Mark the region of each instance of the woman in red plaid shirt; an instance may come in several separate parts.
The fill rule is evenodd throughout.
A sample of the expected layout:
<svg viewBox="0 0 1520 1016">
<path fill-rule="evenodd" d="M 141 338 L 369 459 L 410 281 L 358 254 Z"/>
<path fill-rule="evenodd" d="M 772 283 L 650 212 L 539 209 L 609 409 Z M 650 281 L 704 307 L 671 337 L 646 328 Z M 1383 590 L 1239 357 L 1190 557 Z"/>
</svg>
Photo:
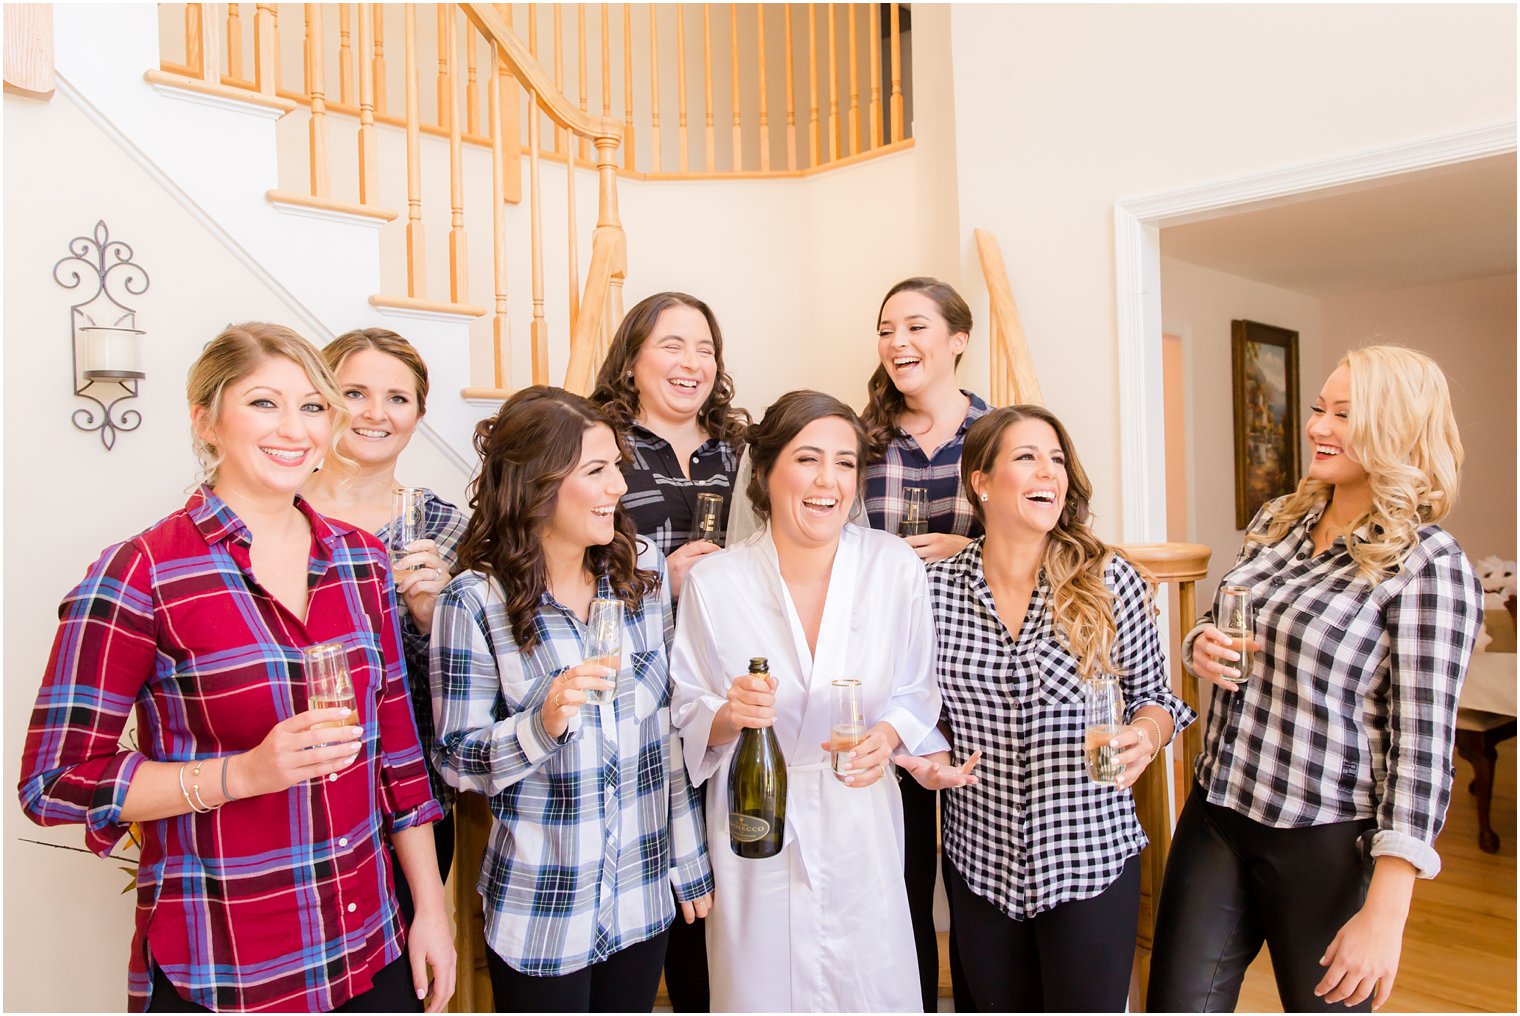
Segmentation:
<svg viewBox="0 0 1520 1016">
<path fill-rule="evenodd" d="M 133 822 L 142 829 L 135 932 L 129 965 L 130 1008 L 135 1011 L 419 1011 L 432 972 L 431 1012 L 442 1011 L 453 991 L 456 960 L 429 825 L 441 815 L 429 787 L 406 689 L 395 598 L 385 550 L 373 536 L 316 513 L 297 493 L 344 421 L 333 379 L 313 347 L 289 329 L 265 323 L 230 327 L 209 345 L 190 371 L 188 387 L 194 445 L 208 477 L 182 509 L 104 553 L 61 604 L 59 629 L 28 730 L 19 789 L 23 809 L 38 824 L 84 823 L 88 847 L 105 856 Z M 359 726 L 313 727 L 346 720 L 347 709 L 309 709 L 300 654 L 310 644 L 343 643 L 357 699 Z M 396 906 L 388 839 L 417 897 L 416 917 L 406 929 Z M 135 706 L 138 750 L 123 749 L 120 737 Z"/>
</svg>

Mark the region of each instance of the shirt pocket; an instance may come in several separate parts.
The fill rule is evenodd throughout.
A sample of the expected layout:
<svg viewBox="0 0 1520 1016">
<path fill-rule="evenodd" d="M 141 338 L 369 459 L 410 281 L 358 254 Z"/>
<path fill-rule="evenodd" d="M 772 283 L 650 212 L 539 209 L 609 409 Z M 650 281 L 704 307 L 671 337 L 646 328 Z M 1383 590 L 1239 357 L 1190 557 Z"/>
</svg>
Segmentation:
<svg viewBox="0 0 1520 1016">
<path fill-rule="evenodd" d="M 668 707 L 671 693 L 668 662 L 662 650 L 633 651 L 629 655 L 633 700 L 633 717 L 641 722 L 663 708 Z"/>
<path fill-rule="evenodd" d="M 1036 698 L 1043 705 L 1060 708 L 1085 708 L 1084 685 L 1077 668 L 1077 662 L 1073 656 L 1052 639 L 1042 639 L 1035 649 L 1035 657 L 1038 669 L 1038 687 Z"/>
</svg>

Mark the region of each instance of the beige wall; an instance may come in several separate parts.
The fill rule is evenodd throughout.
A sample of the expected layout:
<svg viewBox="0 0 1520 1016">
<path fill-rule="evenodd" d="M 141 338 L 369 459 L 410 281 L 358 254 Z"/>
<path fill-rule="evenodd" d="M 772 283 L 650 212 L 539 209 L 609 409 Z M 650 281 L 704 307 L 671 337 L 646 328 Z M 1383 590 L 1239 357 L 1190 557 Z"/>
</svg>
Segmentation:
<svg viewBox="0 0 1520 1016">
<path fill-rule="evenodd" d="M 963 276 L 976 275 L 970 229 L 987 227 L 999 236 L 1047 401 L 1070 425 L 1096 488 L 1100 532 L 1117 537 L 1120 524 L 1113 205 L 1126 198 L 1334 157 L 1515 118 L 1515 9 L 1511 6 L 1393 5 L 954 5 L 950 15 Z"/>
<path fill-rule="evenodd" d="M 1323 383 L 1321 305 L 1317 298 L 1164 257 L 1161 262 L 1163 330 L 1182 339 L 1186 395 L 1184 408 L 1188 446 L 1188 540 L 1208 545 L 1213 550 L 1208 579 L 1199 586 L 1200 603 L 1208 603 L 1221 576 L 1233 563 L 1244 534 L 1235 527 L 1234 438 L 1231 351 L 1231 320 L 1246 319 L 1299 332 L 1300 408 L 1305 413 Z M 1300 428 L 1301 454 L 1307 454 L 1307 441 Z"/>
<path fill-rule="evenodd" d="M 1461 282 L 1331 297 L 1322 300 L 1322 373 L 1328 372 L 1348 348 L 1378 342 L 1407 345 L 1433 355 L 1447 374 L 1466 455 L 1458 504 L 1444 525 L 1455 535 L 1472 561 L 1494 554 L 1511 561 L 1516 557 L 1516 286 L 1514 274 Z"/>
</svg>

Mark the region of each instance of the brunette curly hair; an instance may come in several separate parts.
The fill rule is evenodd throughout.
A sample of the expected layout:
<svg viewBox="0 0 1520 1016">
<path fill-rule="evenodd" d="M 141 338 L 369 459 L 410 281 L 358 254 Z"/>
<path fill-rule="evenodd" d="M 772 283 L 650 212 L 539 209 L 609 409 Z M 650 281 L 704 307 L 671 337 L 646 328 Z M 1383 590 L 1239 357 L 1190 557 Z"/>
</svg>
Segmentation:
<svg viewBox="0 0 1520 1016">
<path fill-rule="evenodd" d="M 899 419 L 907 410 L 906 398 L 897 389 L 884 365 L 879 364 L 868 381 L 868 403 L 860 415 L 870 441 L 869 456 L 871 461 L 878 461 L 883 457 L 896 431 Z M 920 276 L 903 280 L 891 287 L 883 299 L 878 311 L 878 327 L 886 304 L 896 294 L 906 291 L 922 293 L 934 302 L 952 334 L 963 333 L 969 336 L 973 327 L 972 312 L 963 297 L 949 284 L 935 278 Z M 963 354 L 958 354 L 954 363 L 959 364 Z"/>
<path fill-rule="evenodd" d="M 521 651 L 531 651 L 538 642 L 533 620 L 549 581 L 541 537 L 554 513 L 560 485 L 579 463 L 585 432 L 596 426 L 608 426 L 623 450 L 624 437 L 609 415 L 583 397 L 555 387 L 538 385 L 519 391 L 506 401 L 496 416 L 479 422 L 473 442 L 482 459 L 481 471 L 469 488 L 470 519 L 458 548 L 459 570 L 476 570 L 496 580 L 504 591 L 514 637 Z M 614 536 L 611 543 L 586 549 L 586 566 L 595 576 L 608 575 L 615 596 L 630 610 L 637 610 L 641 600 L 659 587 L 658 573 L 637 568 L 637 533 L 633 522 L 620 503 L 614 513 Z"/>
</svg>

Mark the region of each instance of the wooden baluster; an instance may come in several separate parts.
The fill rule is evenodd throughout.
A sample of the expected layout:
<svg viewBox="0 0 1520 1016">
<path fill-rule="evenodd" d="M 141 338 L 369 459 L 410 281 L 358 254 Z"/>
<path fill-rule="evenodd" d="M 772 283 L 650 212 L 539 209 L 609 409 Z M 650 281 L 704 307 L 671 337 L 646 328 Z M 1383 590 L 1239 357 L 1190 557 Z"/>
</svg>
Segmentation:
<svg viewBox="0 0 1520 1016">
<path fill-rule="evenodd" d="M 828 140 L 829 162 L 839 159 L 840 139 L 840 122 L 838 110 L 838 79 L 836 33 L 836 18 L 833 4 L 826 4 L 828 21 Z"/>
<path fill-rule="evenodd" d="M 305 34 L 303 38 L 303 80 L 302 87 L 303 93 L 309 94 L 312 80 L 311 61 L 311 37 L 313 14 L 311 3 L 303 5 L 304 28 Z"/>
<path fill-rule="evenodd" d="M 329 197 L 330 191 L 327 152 L 327 133 L 325 87 L 325 63 L 322 4 L 306 4 L 309 20 L 309 77 L 308 92 L 310 104 L 309 131 L 311 193 L 315 197 Z"/>
<path fill-rule="evenodd" d="M 756 4 L 757 18 L 758 107 L 760 142 L 759 155 L 761 172 L 768 172 L 770 168 L 770 136 L 767 109 L 767 89 L 765 43 L 764 4 Z"/>
<path fill-rule="evenodd" d="M 185 65 L 193 74 L 201 71 L 203 50 L 201 20 L 201 9 L 203 5 L 186 3 L 184 11 L 186 48 Z"/>
<path fill-rule="evenodd" d="M 706 159 L 705 170 L 709 172 L 716 172 L 716 160 L 711 37 L 710 14 L 710 4 L 703 3 L 702 9 L 704 72 L 705 124 Z"/>
<path fill-rule="evenodd" d="M 820 136 L 819 131 L 816 23 L 815 4 L 808 4 L 808 32 L 809 36 L 808 53 L 810 108 L 808 136 L 809 146 L 809 168 L 816 167 L 819 163 Z"/>
<path fill-rule="evenodd" d="M 353 106 L 353 92 L 350 83 L 353 72 L 353 57 L 351 43 L 351 4 L 338 3 L 339 23 L 339 103 L 344 106 Z"/>
<path fill-rule="evenodd" d="M 505 162 L 502 81 L 501 60 L 494 42 L 490 47 L 490 73 L 488 89 L 488 111 L 492 158 L 492 225 L 494 312 L 492 322 L 493 386 L 498 389 L 511 388 L 510 345 L 510 320 L 508 314 L 505 215 Z"/>
<path fill-rule="evenodd" d="M 529 43 L 530 54 L 537 59 L 538 53 L 538 46 L 537 9 L 539 5 L 534 3 L 528 3 Z M 540 114 L 538 107 L 530 102 L 528 109 L 530 119 L 537 119 Z"/>
<path fill-rule="evenodd" d="M 580 296 L 575 185 L 575 159 L 566 158 L 567 174 L 567 216 L 568 292 L 569 298 L 568 307 L 569 333 L 574 333 L 580 312 Z"/>
<path fill-rule="evenodd" d="M 689 161 L 687 123 L 686 83 L 685 30 L 685 18 L 684 5 L 677 4 L 676 8 L 677 16 L 677 59 L 678 133 L 679 171 L 683 174 L 687 173 Z"/>
<path fill-rule="evenodd" d="M 895 143 L 903 139 L 903 101 L 901 87 L 901 41 L 899 3 L 890 3 L 890 18 L 889 22 L 891 85 L 890 99 L 891 141 Z"/>
<path fill-rule="evenodd" d="M 372 77 L 374 84 L 374 110 L 377 116 L 384 114 L 387 107 L 387 84 L 386 67 L 383 53 L 384 17 L 386 9 L 389 5 L 382 3 L 375 5 L 373 21 L 373 40 Z"/>
<path fill-rule="evenodd" d="M 449 235 L 450 299 L 457 304 L 468 303 L 467 242 L 464 221 L 464 202 L 462 128 L 459 112 L 459 90 L 454 88 L 451 76 L 448 98 L 451 227 Z M 456 23 L 457 4 L 441 5 L 446 13 L 447 47 L 450 68 L 457 67 L 459 41 Z"/>
<path fill-rule="evenodd" d="M 521 168 L 522 138 L 518 81 L 500 65 L 500 134 L 503 152 L 502 193 L 504 202 L 516 204 L 522 200 Z M 495 5 L 509 28 L 513 25 L 512 7 L 511 3 L 499 3 Z M 494 44 L 491 48 L 493 58 L 501 62 Z M 531 112 L 536 113 L 536 109 L 530 108 Z"/>
<path fill-rule="evenodd" d="M 589 112 L 588 101 L 586 10 L 585 3 L 576 3 L 577 14 L 578 62 L 578 103 L 581 113 L 586 116 Z M 581 160 L 588 160 L 590 155 L 589 140 L 583 136 L 579 140 L 580 156 Z"/>
<path fill-rule="evenodd" d="M 275 21 L 275 4 L 257 4 L 254 25 L 254 58 L 257 89 L 261 95 L 273 96 L 277 88 L 277 39 Z"/>
<path fill-rule="evenodd" d="M 792 4 L 788 3 L 784 5 L 785 65 L 786 136 L 787 142 L 787 171 L 795 171 L 797 167 L 797 151 L 794 94 Z"/>
<path fill-rule="evenodd" d="M 446 130 L 449 126 L 448 117 L 450 106 L 449 96 L 452 89 L 452 69 L 449 62 L 448 11 L 453 5 L 439 3 L 436 7 L 437 21 L 437 83 L 436 87 L 437 109 L 437 125 Z"/>
<path fill-rule="evenodd" d="M 624 154 L 624 169 L 630 171 L 635 170 L 635 154 L 633 112 L 633 65 L 631 4 L 623 3 L 624 80 L 624 134 L 623 138 Z"/>
<path fill-rule="evenodd" d="M 404 52 L 405 66 L 406 143 L 408 220 L 406 230 L 407 272 L 407 295 L 416 299 L 426 299 L 424 244 L 424 228 L 421 212 L 419 77 L 417 45 L 416 4 L 406 4 L 404 24 L 405 46 Z"/>
<path fill-rule="evenodd" d="M 648 5 L 649 21 L 651 101 L 651 171 L 656 173 L 661 171 L 661 160 L 660 109 L 657 11 L 659 7 L 652 3 Z M 680 9 L 677 5 L 677 19 L 680 20 Z"/>
<path fill-rule="evenodd" d="M 562 5 L 555 4 L 552 14 L 553 26 L 554 67 L 556 90 L 563 94 L 564 90 Z M 562 148 L 562 131 L 556 127 L 553 131 L 554 152 L 570 158 L 569 145 L 570 138 L 567 130 L 563 132 L 566 147 Z"/>
<path fill-rule="evenodd" d="M 730 26 L 731 92 L 732 110 L 732 144 L 731 167 L 733 172 L 740 172 L 744 169 L 741 112 L 739 47 L 738 42 L 738 5 L 732 4 L 728 7 Z"/>
<path fill-rule="evenodd" d="M 359 4 L 358 17 L 358 90 L 359 94 L 358 165 L 359 200 L 361 204 L 379 203 L 377 139 L 374 124 L 374 91 L 373 66 L 369 58 L 373 41 L 373 25 L 376 19 L 376 3 Z"/>
<path fill-rule="evenodd" d="M 548 367 L 548 332 L 544 312 L 544 296 L 540 167 L 540 136 L 537 93 L 530 91 L 528 105 L 533 114 L 529 121 L 531 254 L 532 315 L 530 329 L 530 348 L 532 380 L 533 384 L 547 384 L 549 380 Z"/>
<path fill-rule="evenodd" d="M 880 26 L 880 5 L 872 2 L 869 6 L 869 18 L 870 50 L 869 70 L 871 82 L 869 117 L 868 147 L 873 149 L 882 145 L 881 103 Z"/>
<path fill-rule="evenodd" d="M 243 70 L 243 31 L 240 4 L 228 3 L 227 8 L 228 72 L 229 77 L 240 82 L 244 81 Z"/>
<path fill-rule="evenodd" d="M 478 137 L 480 133 L 479 112 L 479 91 L 477 81 L 477 47 L 473 28 L 467 20 L 464 29 L 467 59 L 466 116 L 466 130 L 470 135 Z"/>
<path fill-rule="evenodd" d="M 201 79 L 209 83 L 221 85 L 219 30 L 214 4 L 197 4 L 199 15 L 198 19 L 201 42 Z"/>
<path fill-rule="evenodd" d="M 854 155 L 860 151 L 859 138 L 858 67 L 857 55 L 856 4 L 845 4 L 844 9 L 848 26 L 847 38 L 849 51 L 848 58 L 848 69 L 850 102 L 848 114 L 849 154 Z"/>
<path fill-rule="evenodd" d="M 612 117 L 611 96 L 611 65 L 609 5 L 603 2 L 600 6 L 601 68 L 601 84 L 602 114 L 603 118 L 610 121 Z"/>
</svg>

